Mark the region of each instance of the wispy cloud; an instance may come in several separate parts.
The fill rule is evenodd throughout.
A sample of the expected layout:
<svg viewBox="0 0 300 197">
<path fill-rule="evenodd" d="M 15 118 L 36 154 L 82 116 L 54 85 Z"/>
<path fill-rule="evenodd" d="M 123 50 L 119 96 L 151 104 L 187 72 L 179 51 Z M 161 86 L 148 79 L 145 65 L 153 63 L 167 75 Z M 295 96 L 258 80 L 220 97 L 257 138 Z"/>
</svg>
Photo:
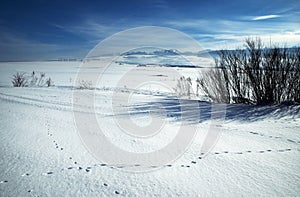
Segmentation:
<svg viewBox="0 0 300 197">
<path fill-rule="evenodd" d="M 269 19 L 283 17 L 280 15 L 265 15 L 261 16 L 257 16 L 252 18 L 251 20 L 257 21 L 258 20 L 265 20 Z"/>
<path fill-rule="evenodd" d="M 86 20 L 79 22 L 76 24 L 69 24 L 65 25 L 55 24 L 50 24 L 53 26 L 63 31 L 71 34 L 76 35 L 90 41 L 94 41 L 98 42 L 120 31 L 125 30 L 129 28 L 136 27 L 131 23 L 130 23 L 125 19 L 121 19 L 117 22 L 115 22 L 111 24 L 104 23 L 99 20 L 86 19 Z"/>
<path fill-rule="evenodd" d="M 163 9 L 169 9 L 170 7 L 168 4 L 168 2 L 164 0 L 154 0 L 156 1 L 151 1 L 151 2 L 154 6 L 154 8 Z"/>
<path fill-rule="evenodd" d="M 285 32 L 283 33 L 269 33 L 261 34 L 263 33 L 257 34 L 248 34 L 248 36 L 242 36 L 238 34 L 229 34 L 231 33 L 225 34 L 204 34 L 191 35 L 204 47 L 202 48 L 211 49 L 230 49 L 243 48 L 243 45 L 246 37 L 257 37 L 261 38 L 264 43 L 268 46 L 270 42 L 270 41 L 275 44 L 290 46 L 291 47 L 300 45 L 300 36 L 299 32 Z"/>
<path fill-rule="evenodd" d="M 100 38 L 108 34 L 112 31 L 110 27 L 107 25 L 100 24 L 93 21 L 88 21 L 83 24 L 69 25 L 65 25 L 53 24 L 53 26 L 59 29 L 72 34 L 81 36 L 86 37 L 84 36 L 95 38 Z"/>
<path fill-rule="evenodd" d="M 287 44 L 287 46 L 295 46 L 300 44 L 300 36 L 299 34 L 300 26 L 298 22 L 290 21 L 272 21 L 272 24 L 268 21 L 258 23 L 245 18 L 241 20 L 223 20 L 219 19 L 211 20 L 181 20 L 165 22 L 170 26 L 176 28 L 190 35 L 194 38 L 198 40 L 201 45 L 205 48 L 209 49 L 232 48 L 243 47 L 243 43 L 246 37 L 260 37 L 265 43 L 269 43 L 271 39 L 271 41 L 275 43 Z"/>
</svg>

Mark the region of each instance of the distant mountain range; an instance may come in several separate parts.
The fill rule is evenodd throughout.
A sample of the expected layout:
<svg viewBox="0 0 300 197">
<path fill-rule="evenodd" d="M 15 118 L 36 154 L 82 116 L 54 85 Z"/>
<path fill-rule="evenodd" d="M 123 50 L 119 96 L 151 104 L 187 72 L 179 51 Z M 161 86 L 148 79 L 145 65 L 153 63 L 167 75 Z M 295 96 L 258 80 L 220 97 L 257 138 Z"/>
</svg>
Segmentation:
<svg viewBox="0 0 300 197">
<path fill-rule="evenodd" d="M 121 54 L 121 56 L 125 56 L 144 55 L 149 55 L 166 56 L 170 56 L 174 55 L 175 56 L 180 55 L 195 56 L 202 57 L 206 57 L 209 55 L 212 57 L 217 57 L 221 50 L 205 50 L 197 52 L 181 52 L 175 49 L 164 49 L 164 50 L 146 51 L 132 51 L 126 52 Z M 287 48 L 287 50 L 292 50 L 299 49 L 300 47 L 298 47 L 294 46 L 296 47 Z M 224 50 L 227 51 L 238 51 L 236 50 Z M 262 50 L 266 50 L 270 48 L 265 48 Z M 240 50 L 246 50 L 244 49 L 237 49 Z M 283 51 L 283 48 L 282 49 Z"/>
<path fill-rule="evenodd" d="M 181 55 L 186 56 L 192 56 L 203 57 L 214 58 L 218 58 L 221 50 L 213 50 L 209 49 L 196 52 L 187 51 L 181 52 L 179 50 L 173 49 L 150 50 L 146 48 L 145 49 L 141 49 L 125 52 L 120 54 L 120 56 L 122 56 L 126 58 L 137 58 L 134 56 L 144 56 L 142 55 L 149 56 L 179 56 Z M 37 60 L 22 60 L 23 62 L 42 61 L 54 61 L 73 62 L 89 60 L 98 60 L 99 58 L 107 56 L 108 57 L 112 56 L 116 56 L 118 54 L 108 53 L 101 56 L 90 56 L 86 58 L 80 59 L 82 58 L 75 58 L 63 57 L 55 59 Z M 300 50 L 300 46 L 295 46 L 287 48 L 286 48 L 288 51 L 295 50 Z M 227 51 L 231 51 L 244 50 L 246 49 L 235 49 L 231 50 L 224 50 Z M 14 61 L 9 61 L 5 61 L 2 62 L 16 62 Z M 265 48 L 262 50 L 266 50 L 271 48 Z M 283 50 L 285 48 L 280 48 Z M 19 60 L 15 61 L 18 62 Z"/>
<path fill-rule="evenodd" d="M 147 51 L 148 52 L 144 51 L 131 51 L 123 53 L 120 55 L 122 56 L 139 55 L 160 55 L 158 56 L 165 55 L 177 55 L 181 54 L 178 50 L 172 49 L 165 49 L 167 50 L 163 50 Z"/>
<path fill-rule="evenodd" d="M 205 50 L 197 52 L 181 52 L 175 49 L 162 49 L 164 50 L 146 51 L 129 51 L 121 54 L 121 56 L 128 56 L 126 57 L 141 55 L 148 55 L 165 56 L 175 56 L 182 55 L 191 56 L 195 56 L 204 57 L 209 55 L 213 57 L 215 57 L 218 53 L 220 51 L 216 50 L 215 51 L 209 50 Z"/>
</svg>

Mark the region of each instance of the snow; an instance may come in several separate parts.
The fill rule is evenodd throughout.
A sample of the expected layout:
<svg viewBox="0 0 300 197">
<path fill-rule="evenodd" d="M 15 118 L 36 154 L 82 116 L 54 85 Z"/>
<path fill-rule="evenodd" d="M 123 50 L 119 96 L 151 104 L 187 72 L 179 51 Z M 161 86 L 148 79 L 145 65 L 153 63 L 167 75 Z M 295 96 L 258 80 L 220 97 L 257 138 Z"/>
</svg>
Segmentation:
<svg viewBox="0 0 300 197">
<path fill-rule="evenodd" d="M 0 141 L 1 145 L 0 176 L 0 196 L 162 196 L 298 196 L 300 192 L 300 119 L 299 106 L 278 105 L 262 106 L 228 105 L 225 121 L 219 126 L 222 132 L 212 150 L 205 155 L 201 154 L 201 147 L 212 123 L 211 116 L 211 103 L 193 100 L 186 100 L 186 111 L 180 113 L 180 108 L 176 107 L 177 100 L 173 96 L 170 89 L 161 87 L 161 82 L 176 87 L 176 80 L 166 68 L 157 66 L 140 67 L 128 77 L 128 86 L 121 85 L 117 88 L 113 88 L 120 74 L 132 68 L 132 64 L 125 64 L 107 69 L 107 75 L 99 81 L 97 90 L 78 90 L 73 87 L 81 62 L 6 62 L 0 64 Z M 136 167 L 123 163 L 109 163 L 98 160 L 82 141 L 74 120 L 74 108 L 76 113 L 89 115 L 89 106 L 73 106 L 73 91 L 77 91 L 88 97 L 95 96 L 95 111 L 98 122 L 110 142 L 124 150 L 135 153 L 149 152 L 163 148 L 174 139 L 182 121 L 197 127 L 197 131 L 191 143 L 180 157 L 161 166 L 143 166 L 144 172 L 131 172 Z M 118 130 L 113 118 L 117 118 L 134 122 L 141 126 L 146 125 L 154 118 L 163 116 L 166 121 L 165 126 L 161 131 L 148 138 L 143 139 Z M 10 78 L 16 71 L 33 72 L 44 72 L 53 79 L 55 87 L 39 87 L 13 88 L 10 83 Z M 122 114 L 123 110 L 113 113 L 111 104 L 113 93 L 118 93 L 118 99 L 129 98 L 131 116 Z M 138 89 L 131 84 L 146 77 L 158 83 L 143 86 Z M 174 68 L 188 76 L 195 74 L 192 68 Z M 98 69 L 95 67 L 86 72 L 93 72 Z M 107 150 L 107 155 L 115 153 Z"/>
</svg>

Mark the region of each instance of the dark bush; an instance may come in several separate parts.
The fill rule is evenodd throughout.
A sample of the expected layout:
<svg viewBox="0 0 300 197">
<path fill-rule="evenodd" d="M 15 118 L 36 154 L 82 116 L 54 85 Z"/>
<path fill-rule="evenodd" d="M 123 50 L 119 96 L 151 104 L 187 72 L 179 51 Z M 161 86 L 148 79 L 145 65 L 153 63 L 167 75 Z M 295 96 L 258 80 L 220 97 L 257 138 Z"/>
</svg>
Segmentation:
<svg viewBox="0 0 300 197">
<path fill-rule="evenodd" d="M 24 87 L 28 86 L 28 81 L 26 75 L 26 73 L 22 72 L 17 72 L 17 73 L 13 75 L 12 79 L 12 83 L 14 87 Z"/>
<path fill-rule="evenodd" d="M 252 39 L 248 38 L 246 41 L 246 49 L 240 50 L 221 50 L 219 53 L 219 58 L 216 58 L 216 67 L 211 69 L 209 72 L 205 72 L 197 82 L 203 91 L 215 102 L 234 103 L 245 103 L 268 104 L 289 101 L 300 102 L 300 48 L 289 48 L 276 46 L 265 48 L 260 39 Z"/>
<path fill-rule="evenodd" d="M 46 79 L 46 77 L 45 73 L 41 72 L 38 76 L 34 71 L 30 74 L 32 75 L 29 75 L 24 72 L 18 72 L 12 76 L 12 83 L 14 87 L 41 87 L 45 86 L 49 87 L 54 85 L 54 84 L 50 77 Z"/>
</svg>

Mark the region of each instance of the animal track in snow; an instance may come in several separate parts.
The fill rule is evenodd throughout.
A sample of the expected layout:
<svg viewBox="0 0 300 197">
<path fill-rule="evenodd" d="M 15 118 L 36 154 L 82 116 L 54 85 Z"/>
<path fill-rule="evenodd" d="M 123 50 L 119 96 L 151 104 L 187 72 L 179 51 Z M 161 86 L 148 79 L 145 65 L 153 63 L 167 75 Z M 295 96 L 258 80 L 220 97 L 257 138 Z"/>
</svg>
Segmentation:
<svg viewBox="0 0 300 197">
<path fill-rule="evenodd" d="M 266 135 L 261 133 L 255 132 L 250 131 L 249 133 L 255 135 L 259 135 L 259 136 L 272 138 L 279 139 L 287 140 L 289 142 L 297 144 L 300 144 L 300 141 L 293 140 L 288 138 L 285 138 L 280 136 Z"/>
<path fill-rule="evenodd" d="M 286 148 L 288 149 L 282 149 L 274 150 L 270 149 L 262 150 L 255 151 L 249 150 L 237 152 L 223 151 L 222 153 L 218 152 L 215 152 L 211 153 L 212 155 L 227 154 L 238 154 L 236 155 L 241 154 L 239 155 L 243 154 L 256 153 L 262 154 L 263 153 L 278 152 L 283 152 L 292 151 L 292 149 L 290 148 Z M 293 149 L 296 150 L 300 151 L 300 149 Z"/>
</svg>

